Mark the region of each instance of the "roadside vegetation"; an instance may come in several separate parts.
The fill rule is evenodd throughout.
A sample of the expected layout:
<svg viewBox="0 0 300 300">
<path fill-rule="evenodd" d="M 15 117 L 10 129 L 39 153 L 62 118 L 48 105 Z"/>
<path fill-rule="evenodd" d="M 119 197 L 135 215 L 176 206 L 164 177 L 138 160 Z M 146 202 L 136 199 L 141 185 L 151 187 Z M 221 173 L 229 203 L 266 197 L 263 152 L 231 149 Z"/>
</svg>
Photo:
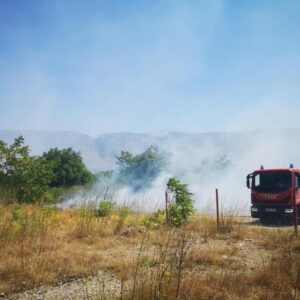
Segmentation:
<svg viewBox="0 0 300 300">
<path fill-rule="evenodd" d="M 99 270 L 114 275 L 116 287 L 113 294 L 105 292 L 105 282 L 101 289 L 106 300 L 118 298 L 129 299 L 272 299 L 300 299 L 300 239 L 292 235 L 292 229 L 263 227 L 241 223 L 235 216 L 222 216 L 219 229 L 216 228 L 215 218 L 205 215 L 194 214 L 182 227 L 169 226 L 166 222 L 165 214 L 159 211 L 152 214 L 132 213 L 129 208 L 115 207 L 108 207 L 73 209 L 61 209 L 45 207 L 37 204 L 0 205 L 0 291 L 6 294 L 20 291 L 41 285 L 68 281 L 73 278 L 79 278 L 97 274 Z M 92 299 L 98 299 L 95 294 Z"/>
<path fill-rule="evenodd" d="M 10 146 L 6 142 L 0 141 L 0 202 L 11 203 L 15 202 L 22 203 L 30 203 L 41 202 L 46 203 L 58 201 L 60 195 L 65 194 L 71 187 L 80 186 L 92 183 L 97 177 L 89 172 L 85 166 L 79 153 L 75 152 L 71 148 L 67 149 L 51 149 L 40 156 L 31 155 L 28 146 L 25 146 L 23 137 L 19 135 Z"/>
<path fill-rule="evenodd" d="M 104 198 L 97 204 L 73 208 L 61 209 L 47 204 L 56 201 L 66 191 L 91 184 L 98 178 L 116 177 L 119 185 L 128 185 L 134 190 L 138 190 L 152 183 L 158 175 L 165 161 L 162 153 L 155 147 L 151 147 L 141 154 L 133 155 L 128 152 L 123 152 L 117 158 L 119 163 L 117 172 L 102 172 L 97 175 L 90 173 L 85 166 L 80 155 L 71 149 L 52 149 L 40 156 L 31 156 L 21 136 L 10 145 L 0 142 L 0 296 L 10 295 L 44 285 L 62 284 L 83 278 L 88 282 L 88 278 L 101 276 L 98 290 L 88 292 L 89 284 L 84 285 L 86 299 L 300 299 L 300 238 L 293 235 L 291 228 L 262 227 L 241 219 L 232 214 L 221 214 L 218 228 L 215 217 L 197 213 L 194 208 L 192 194 L 186 184 L 174 177 L 169 179 L 166 188 L 169 198 L 166 204 L 166 211 L 159 210 L 152 213 L 143 213 L 134 211 Z M 108 274 L 112 278 L 109 282 L 105 279 Z M 136 178 L 141 179 L 136 186 Z M 60 299 L 58 293 L 55 298 Z"/>
<path fill-rule="evenodd" d="M 116 189 L 126 186 L 135 192 L 150 188 L 153 182 L 159 175 L 167 163 L 167 158 L 165 153 L 161 152 L 157 146 L 151 146 L 141 153 L 135 155 L 127 151 L 121 151 L 120 155 L 116 156 L 116 170 L 99 171 L 96 173 L 91 173 L 86 167 L 80 154 L 71 148 L 63 149 L 53 148 L 39 156 L 31 155 L 29 147 L 25 145 L 25 141 L 23 137 L 19 135 L 10 145 L 0 140 L 0 202 L 5 203 L 12 203 L 16 202 L 21 203 L 54 203 L 59 201 L 66 195 L 71 193 L 81 188 L 87 188 L 96 181 L 101 182 L 108 182 Z"/>
</svg>

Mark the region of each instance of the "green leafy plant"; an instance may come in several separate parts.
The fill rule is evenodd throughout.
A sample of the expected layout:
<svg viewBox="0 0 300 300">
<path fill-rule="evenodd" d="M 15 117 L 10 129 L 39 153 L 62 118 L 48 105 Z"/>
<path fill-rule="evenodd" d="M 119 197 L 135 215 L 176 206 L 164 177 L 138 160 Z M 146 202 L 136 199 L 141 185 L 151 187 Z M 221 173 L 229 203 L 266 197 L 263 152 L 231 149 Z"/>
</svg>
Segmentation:
<svg viewBox="0 0 300 300">
<path fill-rule="evenodd" d="M 125 206 L 121 207 L 118 210 L 118 216 L 122 219 L 126 219 L 130 214 L 131 213 L 131 209 L 129 207 Z"/>
<path fill-rule="evenodd" d="M 50 183 L 50 187 L 68 187 L 76 185 L 83 185 L 92 182 L 96 177 L 88 170 L 83 162 L 82 158 L 80 153 L 76 152 L 71 148 L 64 149 L 60 150 L 56 148 L 54 148 L 43 154 L 42 157 L 48 162 L 52 169 L 54 175 Z"/>
<path fill-rule="evenodd" d="M 21 202 L 33 202 L 44 199 L 49 184 L 53 176 L 52 170 L 46 160 L 42 158 L 29 155 L 29 148 L 23 145 L 24 143 L 24 137 L 18 136 L 11 145 L 7 145 L 4 141 L 0 141 L 0 184 L 10 191 L 10 195 L 11 199 L 17 198 Z"/>
<path fill-rule="evenodd" d="M 151 227 L 154 229 L 155 229 L 159 228 L 159 224 L 161 221 L 164 215 L 164 211 L 160 210 L 157 210 L 157 211 L 151 214 L 148 214 L 144 216 L 144 217 L 140 219 L 139 224 L 146 227 Z"/>
<path fill-rule="evenodd" d="M 99 216 L 104 217 L 111 215 L 116 208 L 116 204 L 110 201 L 103 201 L 99 203 L 99 205 L 98 212 Z"/>
<path fill-rule="evenodd" d="M 125 206 L 123 207 L 118 208 L 118 219 L 116 223 L 116 225 L 114 231 L 115 233 L 119 233 L 123 227 L 125 223 L 126 219 L 127 219 L 131 212 L 130 208 Z"/>
<path fill-rule="evenodd" d="M 181 183 L 178 179 L 174 178 L 170 178 L 167 184 L 167 188 L 168 192 L 174 195 L 175 201 L 169 204 L 168 211 L 168 222 L 172 225 L 176 226 L 180 226 L 187 222 L 188 216 L 194 213 L 195 209 L 194 208 L 193 201 L 191 197 L 192 193 L 189 192 L 187 184 Z"/>
<path fill-rule="evenodd" d="M 147 150 L 140 154 L 134 155 L 131 153 L 126 151 L 122 151 L 120 156 L 116 156 L 117 160 L 118 169 L 117 178 L 119 183 L 130 186 L 134 191 L 138 191 L 150 186 L 152 182 L 156 179 L 166 162 L 165 155 L 159 150 L 157 146 L 150 146 Z"/>
<path fill-rule="evenodd" d="M 0 201 L 7 202 L 18 201 L 23 203 L 40 202 L 40 201 L 53 202 L 59 198 L 63 191 L 57 190 L 52 193 L 51 190 L 62 188 L 65 190 L 75 186 L 90 183 L 97 177 L 88 171 L 82 160 L 81 155 L 70 148 L 61 150 L 56 149 L 52 149 L 40 156 L 32 156 L 28 147 L 24 145 L 24 138 L 20 135 L 9 145 L 3 141 L 0 141 L 0 188 L 1 194 Z"/>
</svg>

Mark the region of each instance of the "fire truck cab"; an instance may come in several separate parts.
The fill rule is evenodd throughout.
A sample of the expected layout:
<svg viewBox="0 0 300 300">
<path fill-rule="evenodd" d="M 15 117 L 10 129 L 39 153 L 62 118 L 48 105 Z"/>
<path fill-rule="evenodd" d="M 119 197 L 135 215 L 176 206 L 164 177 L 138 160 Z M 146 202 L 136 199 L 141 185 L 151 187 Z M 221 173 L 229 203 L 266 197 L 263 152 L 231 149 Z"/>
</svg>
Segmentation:
<svg viewBox="0 0 300 300">
<path fill-rule="evenodd" d="M 247 186 L 251 191 L 251 216 L 254 218 L 260 218 L 262 222 L 267 219 L 275 219 L 280 218 L 291 219 L 295 216 L 296 220 L 300 215 L 300 169 L 294 169 L 292 163 L 288 169 L 264 169 L 262 165 L 259 170 L 256 170 L 252 173 L 247 175 L 246 180 Z"/>
</svg>

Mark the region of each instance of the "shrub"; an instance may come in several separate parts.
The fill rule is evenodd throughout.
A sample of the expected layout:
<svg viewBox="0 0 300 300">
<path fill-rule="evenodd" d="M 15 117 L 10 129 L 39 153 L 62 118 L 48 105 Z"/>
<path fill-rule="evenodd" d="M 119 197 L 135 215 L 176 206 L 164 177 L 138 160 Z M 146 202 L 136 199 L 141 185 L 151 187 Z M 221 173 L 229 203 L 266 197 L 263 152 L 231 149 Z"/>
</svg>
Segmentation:
<svg viewBox="0 0 300 300">
<path fill-rule="evenodd" d="M 113 211 L 114 211 L 116 207 L 115 203 L 114 203 L 110 201 L 103 201 L 99 203 L 99 205 L 98 212 L 99 216 L 104 217 L 111 215 Z"/>
<path fill-rule="evenodd" d="M 129 207 L 123 206 L 125 207 L 120 207 L 118 210 L 118 214 L 121 219 L 125 219 L 130 215 L 131 211 Z"/>
<path fill-rule="evenodd" d="M 24 143 L 24 137 L 18 136 L 11 145 L 7 145 L 4 141 L 0 141 L 0 182 L 2 189 L 10 190 L 12 199 L 16 198 L 21 202 L 33 202 L 44 199 L 48 188 L 48 186 L 53 177 L 52 170 L 46 160 L 40 157 L 31 156 L 28 147 L 23 145 Z"/>
<path fill-rule="evenodd" d="M 159 227 L 159 223 L 161 223 L 161 221 L 164 216 L 164 211 L 160 210 L 157 210 L 157 211 L 149 215 L 145 215 L 144 217 L 140 219 L 139 224 L 146 227 L 151 227 L 152 229 L 156 229 Z"/>
<path fill-rule="evenodd" d="M 151 186 L 152 183 L 157 177 L 166 163 L 165 154 L 160 151 L 157 146 L 150 146 L 147 150 L 140 154 L 134 155 L 132 153 L 125 151 L 121 151 L 121 156 L 116 156 L 118 168 L 117 175 L 118 182 L 124 185 L 130 186 L 134 191 L 138 191 Z"/>
<path fill-rule="evenodd" d="M 54 175 L 50 183 L 50 187 L 70 187 L 76 185 L 83 185 L 91 182 L 96 178 L 86 167 L 79 152 L 76 152 L 71 148 L 61 150 L 54 148 L 43 154 L 42 157 L 48 162 L 52 169 Z"/>
<path fill-rule="evenodd" d="M 186 184 L 181 183 L 178 179 L 174 178 L 170 178 L 167 184 L 168 193 L 169 192 L 173 194 L 175 198 L 175 202 L 169 205 L 169 214 L 168 218 L 171 225 L 180 226 L 186 223 L 188 216 L 194 213 L 194 208 L 193 201 L 191 197 L 192 193 L 190 193 Z"/>
</svg>

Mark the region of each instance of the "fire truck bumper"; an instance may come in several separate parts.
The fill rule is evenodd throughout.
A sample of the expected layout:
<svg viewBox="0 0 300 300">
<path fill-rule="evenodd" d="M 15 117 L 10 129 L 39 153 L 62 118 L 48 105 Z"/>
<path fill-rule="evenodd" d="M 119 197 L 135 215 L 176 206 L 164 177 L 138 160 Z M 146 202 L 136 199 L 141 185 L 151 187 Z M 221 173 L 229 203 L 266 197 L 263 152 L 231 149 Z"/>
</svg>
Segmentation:
<svg viewBox="0 0 300 300">
<path fill-rule="evenodd" d="M 251 217 L 254 218 L 261 218 L 284 217 L 288 217 L 286 218 L 292 217 L 293 213 L 293 207 L 264 207 L 252 206 L 251 209 Z"/>
</svg>

